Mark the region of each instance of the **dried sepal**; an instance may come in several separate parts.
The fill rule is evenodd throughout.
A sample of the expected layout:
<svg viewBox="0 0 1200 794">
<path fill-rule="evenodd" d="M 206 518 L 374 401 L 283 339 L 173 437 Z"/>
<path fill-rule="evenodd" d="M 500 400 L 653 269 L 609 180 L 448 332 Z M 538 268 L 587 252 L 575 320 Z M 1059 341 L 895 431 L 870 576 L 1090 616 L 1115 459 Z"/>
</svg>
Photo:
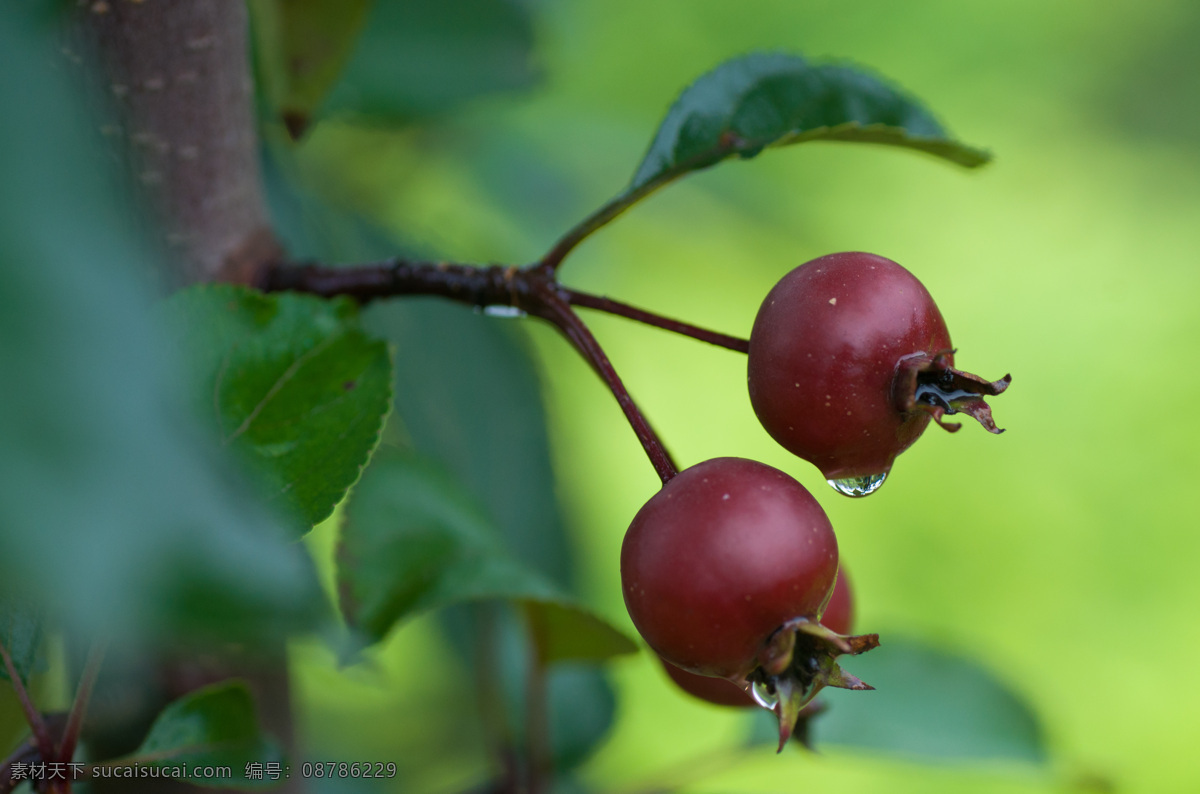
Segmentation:
<svg viewBox="0 0 1200 794">
<path fill-rule="evenodd" d="M 1011 374 L 996 381 L 988 381 L 974 374 L 955 369 L 952 365 L 953 349 L 946 349 L 931 355 L 923 353 L 905 357 L 898 363 L 893 384 L 893 396 L 896 409 L 904 413 L 925 412 L 941 427 L 949 432 L 960 430 L 961 424 L 942 421 L 944 416 L 963 412 L 977 421 L 989 432 L 996 434 L 1003 432 L 994 422 L 990 407 L 983 398 L 1001 394 L 1011 382 Z"/>
<path fill-rule="evenodd" d="M 869 685 L 842 669 L 837 660 L 838 656 L 859 654 L 879 646 L 878 634 L 847 636 L 839 635 L 815 621 L 804 618 L 790 620 L 772 635 L 759 654 L 757 668 L 745 679 L 744 686 L 757 702 L 774 712 L 779 722 L 779 752 L 793 735 L 801 715 L 819 691 L 827 686 L 859 690 L 873 689 Z"/>
</svg>

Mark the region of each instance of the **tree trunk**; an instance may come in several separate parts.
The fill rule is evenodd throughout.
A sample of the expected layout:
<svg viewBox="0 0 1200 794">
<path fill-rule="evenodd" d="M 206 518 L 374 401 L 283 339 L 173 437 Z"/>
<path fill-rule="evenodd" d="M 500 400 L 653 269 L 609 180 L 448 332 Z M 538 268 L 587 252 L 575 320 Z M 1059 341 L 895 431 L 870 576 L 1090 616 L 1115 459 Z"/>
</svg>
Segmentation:
<svg viewBox="0 0 1200 794">
<path fill-rule="evenodd" d="M 249 52 L 247 8 L 241 0 L 78 0 L 67 56 L 86 69 L 85 79 L 99 95 L 100 131 L 116 143 L 142 209 L 145 237 L 159 248 L 164 271 L 158 275 L 165 289 L 206 281 L 249 283 L 258 267 L 281 256 L 264 204 Z M 98 683 L 84 737 L 96 757 L 111 757 L 133 750 L 163 705 L 198 687 L 235 676 L 247 680 L 256 696 L 261 723 L 291 751 L 293 739 L 286 652 L 282 645 L 252 657 L 232 649 L 216 649 L 202 658 L 165 649 L 112 649 Z M 110 792 L 167 794 L 196 790 L 191 786 L 159 780 L 96 781 L 91 789 L 99 794 Z M 275 791 L 302 792 L 302 783 L 295 774 Z"/>
</svg>

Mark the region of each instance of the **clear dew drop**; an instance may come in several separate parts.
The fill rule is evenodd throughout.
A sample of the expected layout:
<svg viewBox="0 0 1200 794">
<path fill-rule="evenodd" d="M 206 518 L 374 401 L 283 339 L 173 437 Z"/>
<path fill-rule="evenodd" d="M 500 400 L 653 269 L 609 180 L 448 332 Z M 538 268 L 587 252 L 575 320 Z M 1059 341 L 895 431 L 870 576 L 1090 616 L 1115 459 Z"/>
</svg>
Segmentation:
<svg viewBox="0 0 1200 794">
<path fill-rule="evenodd" d="M 765 682 L 755 681 L 751 684 L 750 693 L 754 700 L 764 709 L 773 710 L 778 703 L 779 697 L 777 692 Z"/>
<path fill-rule="evenodd" d="M 879 474 L 860 477 L 854 477 L 842 479 L 828 480 L 829 485 L 841 494 L 852 497 L 862 497 L 872 494 L 882 486 L 887 476 L 887 472 Z"/>
<path fill-rule="evenodd" d="M 526 312 L 518 308 L 512 306 L 496 305 L 490 305 L 483 308 L 482 313 L 487 316 L 510 318 L 517 318 L 526 316 Z"/>
</svg>

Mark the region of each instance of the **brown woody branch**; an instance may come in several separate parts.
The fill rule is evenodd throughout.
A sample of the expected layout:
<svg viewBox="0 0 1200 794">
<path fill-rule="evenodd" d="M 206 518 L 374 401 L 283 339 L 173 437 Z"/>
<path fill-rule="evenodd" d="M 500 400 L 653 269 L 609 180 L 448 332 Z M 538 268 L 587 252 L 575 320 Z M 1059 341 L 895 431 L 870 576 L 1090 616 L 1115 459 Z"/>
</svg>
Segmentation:
<svg viewBox="0 0 1200 794">
<path fill-rule="evenodd" d="M 152 235 L 166 251 L 169 271 L 164 277 L 171 287 L 198 281 L 247 282 L 258 264 L 281 253 L 269 227 L 262 192 L 250 65 L 246 3 L 233 0 L 107 0 L 80 2 L 79 21 L 86 54 L 90 81 L 112 100 L 104 133 L 123 143 L 132 175 L 151 221 Z"/>
</svg>

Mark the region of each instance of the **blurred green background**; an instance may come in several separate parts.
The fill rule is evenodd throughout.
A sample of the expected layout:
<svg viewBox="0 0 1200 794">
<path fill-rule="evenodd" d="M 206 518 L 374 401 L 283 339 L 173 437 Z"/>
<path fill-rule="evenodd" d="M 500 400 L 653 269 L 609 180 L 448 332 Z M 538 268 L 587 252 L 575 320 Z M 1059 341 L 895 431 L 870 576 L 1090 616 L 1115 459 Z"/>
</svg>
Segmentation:
<svg viewBox="0 0 1200 794">
<path fill-rule="evenodd" d="M 592 791 L 782 792 L 827 787 L 846 792 L 1191 792 L 1200 788 L 1200 695 L 1187 677 L 1197 665 L 1200 543 L 1190 526 L 1198 419 L 1184 405 L 1197 377 L 1184 369 L 1198 338 L 1195 216 L 1200 209 L 1200 7 L 1182 1 L 1091 5 L 840 2 L 730 4 L 706 0 L 529 3 L 534 58 L 527 62 L 522 24 L 464 13 L 498 3 L 462 0 L 465 23 L 407 42 L 406 57 L 449 52 L 463 69 L 409 94 L 407 112 L 423 124 L 388 129 L 334 115 L 295 147 L 273 146 L 279 167 L 334 203 L 368 216 L 414 249 L 458 261 L 524 263 L 538 258 L 563 230 L 625 187 L 668 105 L 687 83 L 722 60 L 752 50 L 780 50 L 862 64 L 923 99 L 961 141 L 993 150 L 996 163 L 972 173 L 919 154 L 866 146 L 812 143 L 696 174 L 645 201 L 576 250 L 563 270 L 565 283 L 722 331 L 745 336 L 763 295 L 788 270 L 826 252 L 859 249 L 892 257 L 920 276 L 942 307 L 964 368 L 994 379 L 1011 371 L 1014 386 L 993 403 L 1002 437 L 969 426 L 954 437 L 934 429 L 899 460 L 886 486 L 866 500 L 837 497 L 812 467 L 785 454 L 759 428 L 745 394 L 743 356 L 617 319 L 587 317 L 616 367 L 682 465 L 725 454 L 757 458 L 792 473 L 817 495 L 833 521 L 857 594 L 860 629 L 898 640 L 912 639 L 974 659 L 1032 704 L 1050 752 L 1048 764 L 941 762 L 823 745 L 819 756 L 760 744 L 743 752 L 748 716 L 700 704 L 675 691 L 648 653 L 611 664 L 617 694 L 615 727 L 579 775 Z M 396 760 L 405 776 L 389 790 L 448 794 L 482 784 L 489 767 L 473 711 L 471 673 L 434 618 L 410 620 L 358 666 L 340 670 L 333 651 L 316 638 L 295 644 L 293 671 L 302 740 L 313 760 Z M 533 322 L 471 317 L 464 309 L 455 328 L 504 328 L 528 341 L 544 381 L 554 466 L 584 600 L 631 633 L 620 594 L 618 556 L 622 533 L 658 481 L 607 390 L 553 330 Z M 307 540 L 331 589 L 335 520 Z M 87 262 L 102 234 L 61 235 L 47 223 L 44 236 L 84 247 L 72 261 Z M 121 390 L 139 382 L 104 369 L 110 401 L 137 413 Z M 57 169 L 44 193 L 69 194 L 79 183 L 72 166 Z M 58 223 L 18 188 L 5 204 Z M 41 685 L 47 702 L 61 704 L 71 686 L 59 677 Z M 149 336 L 139 325 L 121 336 L 101 317 L 115 357 L 124 339 Z M 333 111 L 364 101 L 341 85 L 329 102 Z M 510 48 L 488 49 L 489 31 L 509 24 Z M 545 480 L 534 453 L 511 464 Z M 384 77 L 389 52 L 361 67 Z M 133 450 L 127 457 L 165 469 L 154 455 Z M 0 687 L 5 720 L 14 713 L 11 693 Z M 482 75 L 493 93 L 469 100 Z M 38 143 L 10 150 L 15 165 Z M 87 417 L 90 407 L 58 410 L 59 415 Z M 87 368 L 56 358 L 62 374 Z M 132 523 L 100 505 L 113 524 Z M 538 437 L 513 440 L 537 450 Z"/>
<path fill-rule="evenodd" d="M 1200 786 L 1200 690 L 1188 680 L 1200 660 L 1200 538 L 1193 527 L 1200 427 L 1188 404 L 1198 376 L 1187 368 L 1199 339 L 1196 215 L 1200 213 L 1200 6 L 1185 2 L 1078 4 L 1013 3 L 761 2 L 582 0 L 539 6 L 537 59 L 544 81 L 528 93 L 482 99 L 430 131 L 388 134 L 327 122 L 298 151 L 312 178 L 344 201 L 454 261 L 527 262 L 539 256 L 562 230 L 623 188 L 672 98 L 694 77 L 727 57 L 752 50 L 783 50 L 856 62 L 887 76 L 926 102 L 961 141 L 993 150 L 994 164 L 970 173 L 921 155 L 866 146 L 811 143 L 694 175 L 646 201 L 584 244 L 563 268 L 566 283 L 733 334 L 746 335 L 763 294 L 788 270 L 824 252 L 864 249 L 896 259 L 921 277 L 942 308 L 964 367 L 993 379 L 1011 371 L 1014 386 L 993 404 L 1003 437 L 970 426 L 954 436 L 933 429 L 903 457 L 880 493 L 856 502 L 834 495 L 814 469 L 777 448 L 756 423 L 745 394 L 743 356 L 609 317 L 588 318 L 633 393 L 683 465 L 722 455 L 754 457 L 789 471 L 818 496 L 833 522 L 859 597 L 859 628 L 890 635 L 914 637 L 975 657 L 1032 702 L 1040 715 L 1052 759 L 1047 769 L 998 764 L 933 766 L 828 747 L 818 756 L 759 748 L 743 763 L 712 775 L 691 760 L 713 760 L 742 736 L 743 719 L 674 692 L 647 653 L 614 664 L 620 699 L 615 731 L 585 769 L 585 779 L 603 791 L 630 790 L 680 765 L 695 792 L 816 790 L 913 792 L 1194 791 Z M 653 472 L 607 391 L 552 329 L 523 321 L 536 346 L 548 392 L 554 454 L 589 600 L 602 614 L 628 628 L 619 589 L 618 554 L 624 527 L 657 486 Z M 378 658 L 379 670 L 338 677 L 317 649 L 301 653 L 297 669 L 310 735 L 326 744 L 361 720 L 386 720 L 388 735 L 416 753 L 455 675 L 427 619 L 399 630 Z M 460 760 L 428 775 L 428 791 L 449 791 L 479 773 Z"/>
</svg>

